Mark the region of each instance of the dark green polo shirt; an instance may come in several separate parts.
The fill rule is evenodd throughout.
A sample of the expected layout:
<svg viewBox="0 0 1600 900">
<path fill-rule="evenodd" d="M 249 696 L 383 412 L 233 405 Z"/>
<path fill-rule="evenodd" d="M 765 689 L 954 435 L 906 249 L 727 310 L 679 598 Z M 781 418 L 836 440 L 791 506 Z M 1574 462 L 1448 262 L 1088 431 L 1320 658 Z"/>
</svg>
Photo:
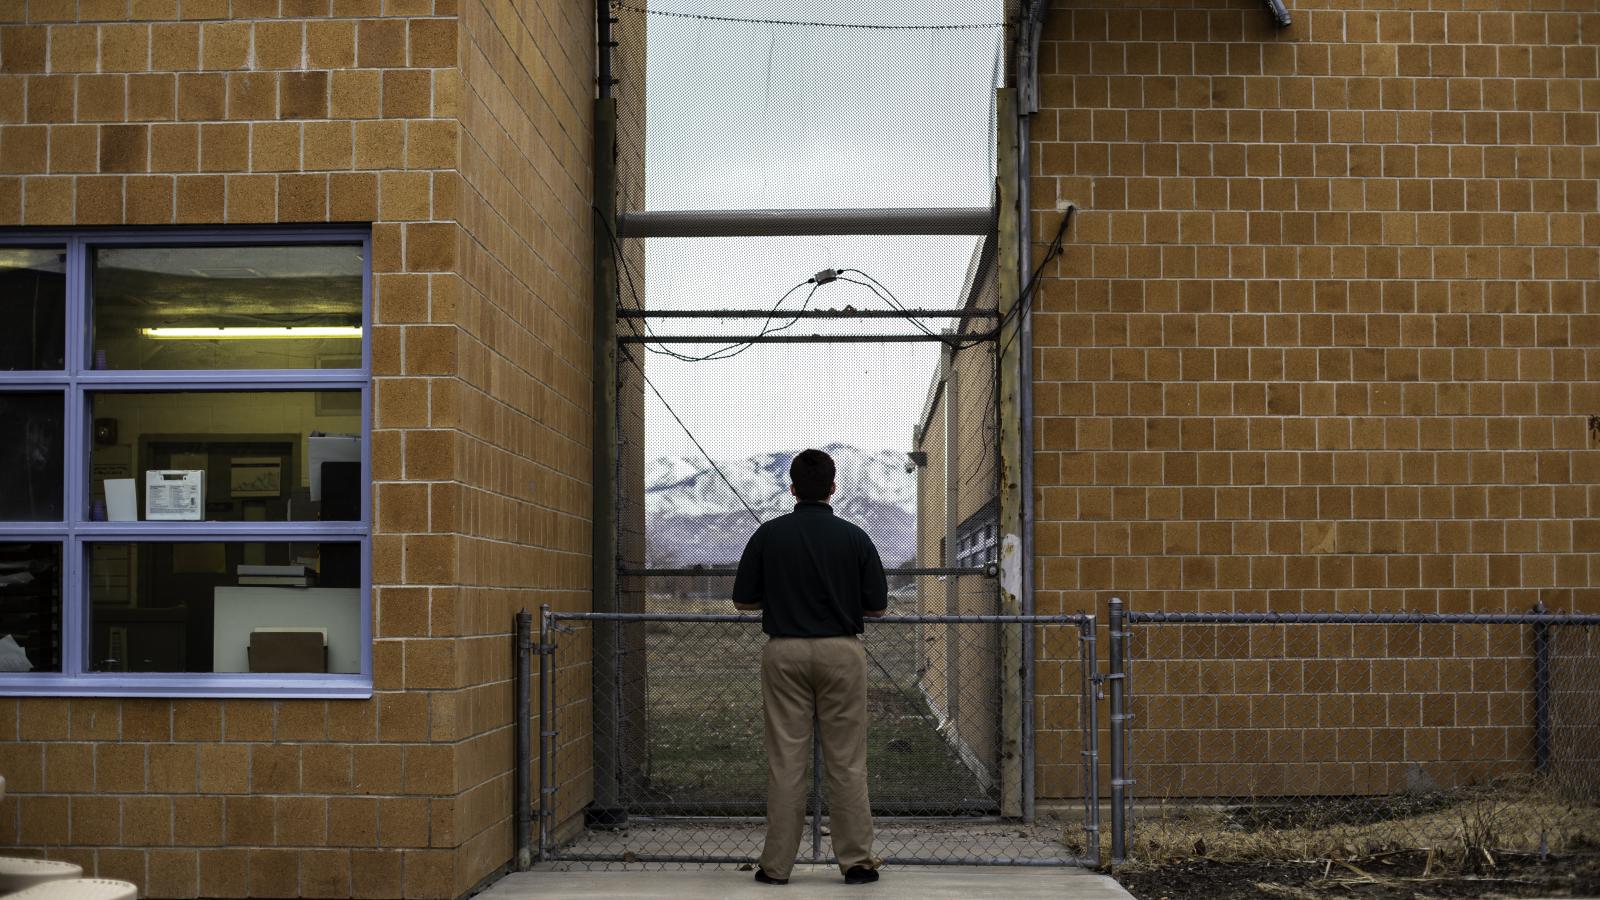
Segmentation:
<svg viewBox="0 0 1600 900">
<path fill-rule="evenodd" d="M 794 511 L 760 525 L 742 553 L 732 594 L 736 603 L 762 606 L 763 631 L 776 637 L 828 637 L 863 633 L 865 611 L 883 611 L 888 603 L 885 571 L 873 542 L 863 529 L 834 515 L 831 505 L 820 502 L 799 502 Z"/>
</svg>

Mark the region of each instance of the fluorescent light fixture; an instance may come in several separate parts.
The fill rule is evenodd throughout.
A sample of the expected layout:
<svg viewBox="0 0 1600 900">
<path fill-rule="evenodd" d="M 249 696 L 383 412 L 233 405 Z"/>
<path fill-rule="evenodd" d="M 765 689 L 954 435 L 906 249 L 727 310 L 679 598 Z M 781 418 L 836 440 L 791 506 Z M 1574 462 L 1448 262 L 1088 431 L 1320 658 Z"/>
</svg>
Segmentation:
<svg viewBox="0 0 1600 900">
<path fill-rule="evenodd" d="M 222 339 L 252 339 L 361 338 L 363 328 L 356 326 L 247 327 L 158 327 L 141 329 L 141 334 L 146 337 L 156 339 L 217 340 Z"/>
</svg>

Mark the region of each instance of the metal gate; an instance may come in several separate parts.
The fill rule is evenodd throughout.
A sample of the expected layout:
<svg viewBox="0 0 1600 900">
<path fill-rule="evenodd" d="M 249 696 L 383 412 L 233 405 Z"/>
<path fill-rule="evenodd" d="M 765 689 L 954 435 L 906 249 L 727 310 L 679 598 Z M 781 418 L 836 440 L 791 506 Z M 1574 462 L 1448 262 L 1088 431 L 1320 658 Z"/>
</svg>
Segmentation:
<svg viewBox="0 0 1600 900">
<path fill-rule="evenodd" d="M 553 613 L 545 610 L 540 634 L 541 740 L 539 856 L 546 861 L 589 868 L 623 864 L 750 864 L 762 847 L 766 769 L 761 736 L 759 616 L 680 613 Z M 900 615 L 871 621 L 864 637 L 869 663 L 869 782 L 877 831 L 876 852 L 889 863 L 1052 866 L 1093 864 L 1098 858 L 1098 803 L 1085 801 L 1082 821 L 1023 822 L 1002 815 L 991 717 L 949 717 L 952 692 L 964 706 L 992 709 L 999 700 L 993 685 L 962 687 L 938 667 L 948 645 L 963 653 L 986 654 L 1005 629 L 1035 628 L 1044 644 L 1076 650 L 1085 797 L 1096 797 L 1095 617 Z M 815 744 L 810 795 L 810 830 L 797 861 L 829 864 L 826 796 Z M 615 742 L 600 740 L 594 729 L 603 695 L 614 697 Z M 592 804 L 600 778 L 614 778 L 615 806 L 598 815 Z M 621 649 L 615 666 L 591 665 L 593 648 L 606 643 Z M 590 679 L 606 683 L 590 695 Z"/>
</svg>

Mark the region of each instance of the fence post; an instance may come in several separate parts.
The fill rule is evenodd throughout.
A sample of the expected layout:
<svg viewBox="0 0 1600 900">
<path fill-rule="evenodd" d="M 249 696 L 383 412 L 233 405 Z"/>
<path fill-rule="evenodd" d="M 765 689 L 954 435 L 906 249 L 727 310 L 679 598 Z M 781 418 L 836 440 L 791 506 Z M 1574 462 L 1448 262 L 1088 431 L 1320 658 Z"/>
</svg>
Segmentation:
<svg viewBox="0 0 1600 900">
<path fill-rule="evenodd" d="M 1533 624 L 1534 673 L 1535 757 L 1535 772 L 1541 774 L 1548 773 L 1551 754 L 1550 689 L 1550 638 L 1548 622 L 1538 621 Z M 1531 610 L 1536 614 L 1541 615 L 1548 612 L 1541 599 Z"/>
<path fill-rule="evenodd" d="M 1109 680 L 1111 805 L 1111 865 L 1121 865 L 1126 859 L 1126 827 L 1125 786 L 1129 783 L 1126 777 L 1126 739 L 1125 722 L 1126 640 L 1127 636 L 1123 600 L 1114 596 L 1109 602 L 1108 644 L 1109 656 Z"/>
<path fill-rule="evenodd" d="M 551 633 L 550 605 L 541 605 L 540 630 L 538 649 L 540 690 L 539 819 L 539 861 L 547 860 L 551 847 L 551 824 L 554 811 L 552 807 L 555 779 L 553 754 L 555 746 L 554 676 L 555 664 Z"/>
<path fill-rule="evenodd" d="M 532 615 L 525 607 L 515 615 L 515 643 L 517 662 L 515 690 L 516 730 L 516 767 L 515 774 L 517 811 L 515 821 L 518 870 L 525 871 L 531 864 L 531 820 L 533 813 L 531 791 L 531 764 L 532 744 L 530 731 L 532 722 L 531 681 L 532 629 Z"/>
<path fill-rule="evenodd" d="M 1082 751 L 1085 763 L 1085 814 L 1086 856 L 1095 866 L 1099 865 L 1100 857 L 1098 765 L 1098 699 L 1096 695 L 1099 681 L 1096 627 L 1095 618 L 1091 613 L 1080 620 L 1080 666 L 1082 673 L 1082 700 L 1084 715 L 1081 721 L 1085 746 Z"/>
</svg>

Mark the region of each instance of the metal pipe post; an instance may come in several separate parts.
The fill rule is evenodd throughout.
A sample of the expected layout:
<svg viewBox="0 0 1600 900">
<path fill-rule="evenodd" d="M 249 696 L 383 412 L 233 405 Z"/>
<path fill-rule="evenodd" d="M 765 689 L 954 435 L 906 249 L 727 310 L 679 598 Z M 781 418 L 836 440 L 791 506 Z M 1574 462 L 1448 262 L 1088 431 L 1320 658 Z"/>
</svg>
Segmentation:
<svg viewBox="0 0 1600 900">
<path fill-rule="evenodd" d="M 1292 23 L 1291 15 L 1283 0 L 1263 0 L 1275 27 L 1280 28 L 1289 27 Z"/>
<path fill-rule="evenodd" d="M 847 308 L 814 308 L 783 310 L 783 319 L 916 319 L 920 318 L 972 320 L 993 320 L 999 317 L 998 311 L 990 309 L 963 309 L 959 310 L 919 308 L 895 309 L 859 309 Z M 624 308 L 617 311 L 621 319 L 771 319 L 774 314 L 772 309 L 748 309 L 728 308 L 706 309 L 642 309 Z"/>
<path fill-rule="evenodd" d="M 1550 642 L 1549 623 L 1537 621 L 1532 626 L 1534 658 L 1534 671 L 1533 675 L 1535 728 L 1534 744 L 1535 768 L 1536 773 L 1543 774 L 1548 772 L 1551 760 L 1550 685 Z M 1541 600 L 1532 609 L 1533 614 L 1542 615 L 1547 611 Z"/>
<path fill-rule="evenodd" d="M 1100 830 L 1098 772 L 1098 755 L 1097 651 L 1096 620 L 1091 614 L 1080 623 L 1080 665 L 1082 673 L 1082 701 L 1084 708 L 1081 724 L 1085 746 L 1082 751 L 1085 767 L 1085 826 L 1086 854 L 1098 867 L 1100 855 Z"/>
<path fill-rule="evenodd" d="M 842 235 L 987 235 L 993 230 L 995 213 L 990 207 L 966 207 L 958 208 L 877 208 L 632 211 L 618 217 L 618 235 L 624 238 L 727 237 Z"/>
<path fill-rule="evenodd" d="M 812 761 L 813 771 L 812 785 L 813 799 L 812 826 L 812 862 L 817 863 L 822 861 L 821 844 L 821 826 L 823 805 L 822 798 L 822 755 L 820 733 L 820 721 L 817 713 L 814 709 L 813 718 L 813 757 Z"/>
<path fill-rule="evenodd" d="M 1020 453 L 1017 469 L 1020 477 L 1021 527 L 1018 533 L 1019 542 L 1021 587 L 1019 611 L 1025 614 L 1034 612 L 1034 514 L 1033 408 L 1034 374 L 1032 366 L 1033 340 L 1031 311 L 1038 286 L 1027 296 L 1019 296 L 1017 364 L 1020 370 L 1017 400 Z M 1018 49 L 1017 156 L 1017 277 L 1021 290 L 1027 290 L 1032 269 L 1032 236 L 1030 114 L 1037 110 L 1036 49 L 1048 4 L 1045 0 L 1033 0 L 1028 5 Z M 1021 633 L 1022 693 L 1022 793 L 1024 821 L 1031 823 L 1035 817 L 1036 742 L 1033 704 L 1035 693 L 1035 636 L 1032 629 L 1024 628 Z"/>
<path fill-rule="evenodd" d="M 554 672 L 554 656 L 551 641 L 551 622 L 550 605 L 541 605 L 539 648 L 540 711 L 539 798 L 539 861 L 545 860 L 550 850 L 553 811 L 551 807 L 554 793 L 554 753 L 555 737 L 553 676 Z"/>
<path fill-rule="evenodd" d="M 1121 865 L 1126 859 L 1126 810 L 1124 804 L 1124 791 L 1127 784 L 1125 764 L 1126 754 L 1124 724 L 1127 718 L 1124 710 L 1126 631 L 1123 600 L 1113 597 L 1109 604 L 1109 680 L 1111 799 L 1111 865 Z"/>
<path fill-rule="evenodd" d="M 866 620 L 869 627 L 881 625 L 924 623 L 993 624 L 1056 625 L 1077 623 L 1080 617 L 1076 615 L 1007 615 L 975 614 L 955 616 L 931 615 L 887 615 Z M 743 623 L 758 625 L 762 621 L 760 613 L 561 613 L 554 616 L 557 620 L 576 621 L 683 622 L 706 623 Z M 959 574 L 969 574 L 965 569 Z"/>
<path fill-rule="evenodd" d="M 609 99 L 612 95 L 612 88 L 616 81 L 613 77 L 612 52 L 616 45 L 611 28 L 615 21 L 611 16 L 609 0 L 596 0 L 597 74 L 597 97 Z"/>
<path fill-rule="evenodd" d="M 1156 611 L 1138 612 L 1130 610 L 1127 614 L 1128 624 L 1218 624 L 1231 625 L 1254 624 L 1414 625 L 1532 625 L 1541 623 L 1555 625 L 1600 625 L 1600 614 L 1558 613 L 1352 613 L 1333 612 L 1313 613 L 1166 612 Z"/>
<path fill-rule="evenodd" d="M 945 482 L 944 557 L 938 562 L 945 567 L 955 567 L 958 558 L 957 547 L 960 490 L 959 441 L 956 432 L 959 426 L 959 374 L 956 367 L 956 352 L 947 346 L 941 356 L 944 384 L 944 478 Z M 960 733 L 960 652 L 958 626 L 945 625 L 945 648 L 946 712 L 958 737 Z M 960 614 L 960 578 L 949 574 L 945 579 L 945 615 Z"/>
<path fill-rule="evenodd" d="M 615 611 L 618 597 L 619 531 L 617 476 L 620 454 L 619 447 L 617 363 L 617 262 L 609 237 L 615 218 L 616 192 L 616 100 L 605 95 L 595 101 L 595 130 L 593 152 L 594 179 L 592 337 L 592 439 L 591 605 L 596 611 Z M 609 764 L 595 767 L 591 815 L 598 824 L 619 824 L 625 817 L 618 777 L 620 756 L 619 687 L 623 681 L 617 668 L 618 652 L 612 629 L 595 628 L 593 637 L 594 757 Z"/>
<path fill-rule="evenodd" d="M 993 332 L 958 335 L 942 333 L 919 333 L 896 334 L 872 333 L 825 334 L 777 334 L 768 332 L 755 334 L 707 334 L 685 335 L 623 334 L 618 340 L 624 344 L 667 345 L 672 344 L 876 344 L 907 343 L 941 343 L 951 346 L 974 342 L 993 341 L 998 336 Z"/>
<path fill-rule="evenodd" d="M 1011 615 L 1023 612 L 1021 573 L 1029 567 L 1022 535 L 1025 528 L 1021 463 L 1026 449 L 1021 441 L 1020 382 L 1025 369 L 1018 360 L 1019 345 L 1004 337 L 999 348 L 997 397 L 999 404 L 997 448 L 1000 474 L 997 522 L 1000 536 L 999 559 L 1001 570 L 1000 611 Z M 1004 317 L 1001 328 L 1003 335 L 1015 335 L 1021 315 L 1017 305 L 1022 301 L 1016 261 L 1018 252 L 1019 226 L 1018 188 L 1022 179 L 1018 169 L 1016 97 L 1015 88 L 1003 88 L 996 91 L 998 185 L 997 268 L 998 308 Z M 1026 730 L 1029 700 L 1024 691 L 1026 665 L 1023 647 L 1025 630 L 1019 626 L 1001 628 L 1000 793 L 1004 814 L 1021 819 L 1026 816 L 1026 772 L 1035 762 Z"/>
<path fill-rule="evenodd" d="M 659 578 L 688 577 L 705 579 L 718 578 L 733 578 L 737 570 L 731 567 L 701 566 L 687 567 L 624 567 L 620 569 L 620 575 L 626 577 L 654 577 Z M 910 566 L 896 567 L 886 567 L 885 572 L 889 577 L 902 576 L 909 577 L 950 575 L 996 577 L 998 568 L 994 562 L 978 566 L 956 567 L 935 566 L 923 567 Z M 701 588 L 709 588 L 708 582 L 701 582 Z"/>
<path fill-rule="evenodd" d="M 516 816 L 515 821 L 518 870 L 526 871 L 532 863 L 531 830 L 533 808 L 531 778 L 532 737 L 531 733 L 532 715 L 531 684 L 532 628 L 532 615 L 525 607 L 515 615 L 516 682 L 515 687 L 516 733 Z"/>
</svg>

